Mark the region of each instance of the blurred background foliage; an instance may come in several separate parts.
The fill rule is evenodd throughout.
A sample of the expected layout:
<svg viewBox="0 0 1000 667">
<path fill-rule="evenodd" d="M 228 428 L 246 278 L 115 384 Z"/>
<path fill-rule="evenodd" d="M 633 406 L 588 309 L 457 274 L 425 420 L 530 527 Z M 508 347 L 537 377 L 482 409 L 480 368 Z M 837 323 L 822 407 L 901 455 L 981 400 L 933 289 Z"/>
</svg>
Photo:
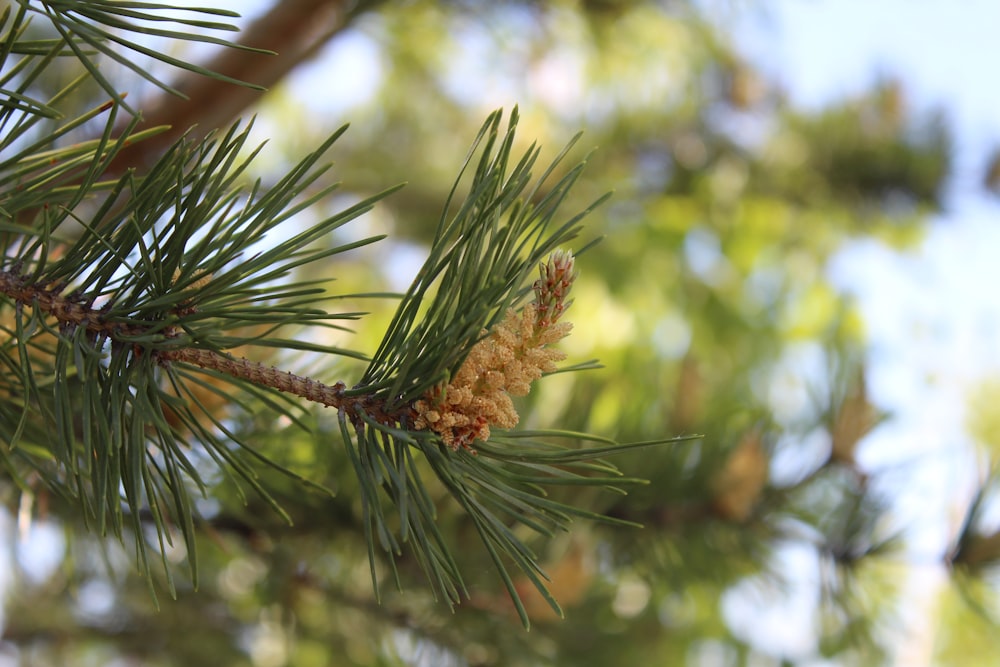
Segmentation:
<svg viewBox="0 0 1000 667">
<path fill-rule="evenodd" d="M 581 208 L 607 189 L 617 193 L 587 224 L 606 240 L 581 258 L 568 349 L 571 362 L 600 358 L 604 370 L 550 377 L 525 401 L 523 425 L 592 431 L 627 441 L 701 432 L 704 440 L 619 457 L 622 471 L 651 481 L 628 495 L 577 495 L 572 502 L 645 525 L 642 530 L 590 525 L 538 545 L 567 618 L 559 620 L 525 582 L 524 592 L 534 628 L 524 633 L 468 522 L 440 493 L 440 521 L 472 586 L 472 599 L 452 612 L 427 592 L 415 563 L 403 561 L 404 590 L 385 589 L 379 606 L 371 590 L 356 484 L 332 418 L 319 413 L 313 434 L 218 405 L 269 457 L 337 491 L 331 499 L 277 476 L 268 479 L 294 526 L 219 475 L 202 507 L 199 589 L 178 575 L 178 599 L 154 605 L 126 550 L 88 536 L 71 509 L 40 493 L 29 508 L 6 483 L 9 544 L 2 664 L 127 665 L 361 665 L 906 664 L 907 658 L 967 665 L 996 654 L 996 571 L 1000 550 L 994 498 L 1000 488 L 995 384 L 971 397 L 970 431 L 982 444 L 982 489 L 941 562 L 916 562 L 894 508 L 893 485 L 905 471 L 867 469 L 858 459 L 867 434 L 892 417 L 873 405 L 866 390 L 866 326 L 854 303 L 830 284 L 826 263 L 849 240 L 871 237 L 901 249 L 914 245 L 941 204 L 953 148 L 944 114 L 910 110 L 902 82 L 885 78 L 863 94 L 809 113 L 791 107 L 781 90 L 735 51 L 726 33 L 698 3 L 614 0 L 494 3 L 413 1 L 360 4 L 349 25 L 319 54 L 261 100 L 255 132 L 270 143 L 253 176 L 271 180 L 344 121 L 353 125 L 331 154 L 344 187 L 301 225 L 403 180 L 409 185 L 339 235 L 389 234 L 390 240 L 312 270 L 339 291 L 403 289 L 414 273 L 468 144 L 492 107 L 520 105 L 522 141 L 539 140 L 551 157 L 578 130 L 595 150 L 566 210 Z M 370 300 L 357 306 L 373 313 L 336 341 L 373 352 L 393 305 Z M 46 85 L 56 89 L 70 72 L 54 70 Z M 337 377 L 356 377 L 359 369 L 345 364 Z M 180 550 L 167 558 L 180 566 L 187 556 Z M 153 92 L 139 87 L 130 102 Z"/>
</svg>

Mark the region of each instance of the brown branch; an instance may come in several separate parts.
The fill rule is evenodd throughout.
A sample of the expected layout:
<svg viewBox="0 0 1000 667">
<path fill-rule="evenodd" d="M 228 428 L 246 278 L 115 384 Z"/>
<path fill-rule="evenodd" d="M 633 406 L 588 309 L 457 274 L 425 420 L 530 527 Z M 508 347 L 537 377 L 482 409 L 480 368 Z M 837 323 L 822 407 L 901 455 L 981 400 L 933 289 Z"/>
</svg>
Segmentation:
<svg viewBox="0 0 1000 667">
<path fill-rule="evenodd" d="M 62 295 L 58 286 L 40 286 L 32 284 L 16 273 L 0 272 L 0 292 L 11 298 L 15 303 L 33 306 L 55 317 L 60 323 L 81 326 L 96 334 L 110 334 L 112 326 L 101 318 L 98 312 L 86 304 Z"/>
<path fill-rule="evenodd" d="M 178 346 L 155 349 L 151 352 L 160 363 L 180 362 L 219 372 L 257 385 L 274 389 L 344 412 L 356 427 L 362 427 L 366 418 L 390 426 L 413 423 L 414 414 L 410 408 L 404 407 L 401 411 L 387 412 L 383 401 L 368 395 L 345 395 L 346 385 L 342 381 L 331 385 L 243 358 L 237 358 L 215 350 Z M 0 292 L 20 306 L 26 305 L 55 318 L 62 326 L 81 327 L 93 334 L 124 345 L 135 345 L 135 339 L 146 337 L 154 328 L 109 319 L 105 313 L 83 300 L 64 295 L 62 286 L 34 284 L 16 272 L 0 271 Z M 157 328 L 168 341 L 178 335 L 176 327 Z"/>
<path fill-rule="evenodd" d="M 349 410 L 356 401 L 351 401 L 344 396 L 346 385 L 342 382 L 330 385 L 243 358 L 236 358 L 211 350 L 192 348 L 181 348 L 158 351 L 157 358 L 165 362 L 174 361 L 188 363 L 207 369 L 216 371 L 263 386 L 270 387 L 330 407 Z"/>
<path fill-rule="evenodd" d="M 263 53 L 233 48 L 225 48 L 203 66 L 208 70 L 267 89 L 275 85 L 300 63 L 314 56 L 328 40 L 347 26 L 357 16 L 378 4 L 378 0 L 281 0 L 243 32 L 238 42 L 241 46 L 273 52 Z M 119 174 L 132 167 L 143 171 L 169 146 L 190 130 L 193 138 L 202 138 L 213 130 L 224 127 L 261 97 L 266 91 L 225 82 L 186 71 L 171 85 L 188 98 L 183 99 L 166 92 L 141 105 L 142 122 L 138 128 L 169 126 L 169 130 L 143 141 L 132 144 L 120 151 L 108 167 L 109 174 Z"/>
<path fill-rule="evenodd" d="M 156 351 L 157 359 L 163 362 L 179 362 L 192 364 L 258 385 L 278 390 L 343 412 L 349 417 L 356 428 L 364 428 L 365 420 L 362 416 L 386 426 L 409 425 L 413 423 L 416 415 L 412 408 L 407 406 L 392 412 L 386 411 L 384 401 L 369 395 L 345 395 L 346 384 L 340 381 L 332 385 L 243 358 L 237 358 L 211 350 L 196 348 L 177 348 Z"/>
</svg>

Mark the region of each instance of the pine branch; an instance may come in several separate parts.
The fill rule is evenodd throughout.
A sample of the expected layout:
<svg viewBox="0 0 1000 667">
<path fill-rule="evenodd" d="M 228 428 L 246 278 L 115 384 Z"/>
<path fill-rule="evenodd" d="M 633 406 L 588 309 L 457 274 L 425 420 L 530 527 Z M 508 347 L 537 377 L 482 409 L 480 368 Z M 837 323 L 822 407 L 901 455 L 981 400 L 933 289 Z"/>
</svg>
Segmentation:
<svg viewBox="0 0 1000 667">
<path fill-rule="evenodd" d="M 236 31 L 236 27 L 214 20 L 219 17 L 233 18 L 239 15 L 227 10 L 204 8 L 184 9 L 158 2 L 117 3 L 100 0 L 46 0 L 42 2 L 19 0 L 16 25 L 30 14 L 45 17 L 54 32 L 60 36 L 63 45 L 86 70 L 88 75 L 114 100 L 118 101 L 134 116 L 134 111 L 125 102 L 114 86 L 100 70 L 94 56 L 99 53 L 127 68 L 140 77 L 175 94 L 180 94 L 134 61 L 131 51 L 198 74 L 240 84 L 244 83 L 225 74 L 190 63 L 146 46 L 143 41 L 130 38 L 131 32 L 174 40 L 193 41 L 243 49 L 248 48 L 214 36 L 212 32 Z M 167 11 L 173 11 L 171 18 L 166 15 Z"/>
<path fill-rule="evenodd" d="M 109 90 L 82 46 L 122 58 L 112 47 L 140 48 L 94 25 L 135 28 L 124 19 L 156 20 L 157 3 L 45 3 L 44 8 L 62 38 L 32 49 L 20 48 L 28 3 L 0 16 L 8 30 L 0 65 L 17 50 L 27 53 L 14 67 L 27 73 L 21 80 L 0 71 L 3 100 L 0 123 L 15 130 L 0 139 L 0 365 L 0 466 L 30 494 L 24 473 L 30 471 L 77 507 L 98 534 L 134 535 L 137 560 L 148 575 L 156 551 L 169 580 L 167 548 L 179 530 L 197 581 L 194 493 L 206 495 L 205 461 L 255 490 L 283 516 L 254 467 L 261 462 L 294 477 L 304 488 L 315 484 L 279 467 L 237 434 L 219 406 L 255 414 L 262 407 L 299 425 L 308 402 L 335 408 L 344 445 L 358 481 L 373 584 L 378 594 L 377 562 L 385 562 L 395 575 L 395 559 L 408 547 L 437 595 L 454 604 L 469 596 L 425 480 L 430 475 L 467 512 L 526 626 L 529 621 L 508 567 L 517 567 L 558 613 L 537 558 L 514 527 L 519 524 L 544 536 L 567 529 L 573 518 L 624 523 L 550 498 L 546 488 L 591 486 L 615 490 L 642 481 L 624 477 L 601 457 L 681 439 L 624 444 L 576 432 L 513 432 L 518 417 L 509 396 L 522 395 L 562 357 L 550 347 L 570 330 L 561 318 L 574 277 L 572 252 L 583 218 L 605 198 L 559 222 L 559 208 L 584 167 L 582 163 L 554 178 L 571 144 L 534 179 L 538 147 L 514 155 L 518 114 L 492 113 L 476 138 L 443 212 L 426 261 L 406 295 L 374 356 L 278 334 L 286 327 L 326 326 L 361 315 L 323 310 L 324 281 L 295 280 L 296 270 L 374 242 L 381 236 L 330 246 L 331 232 L 370 210 L 387 190 L 288 236 L 277 231 L 285 222 L 327 197 L 338 186 L 320 184 L 329 167 L 319 162 L 346 128 L 337 131 L 267 189 L 245 177 L 258 150 L 246 146 L 250 129 L 234 124 L 227 132 L 202 135 L 190 132 L 164 149 L 150 166 L 107 180 L 108 165 L 120 163 L 137 133 L 136 117 L 119 133 L 118 114 L 128 111 L 119 97 L 34 141 L 32 133 L 63 93 L 46 102 L 32 99 L 30 84 L 53 61 L 71 52 L 92 78 Z M 349 387 L 266 365 L 273 349 L 304 350 L 369 362 L 359 382 Z M 78 146 L 52 148 L 57 136 L 107 112 L 101 139 Z M 144 515 L 155 525 L 155 547 L 147 545 Z M 235 78 L 216 70 L 216 81 Z"/>
<path fill-rule="evenodd" d="M 263 393 L 255 396 L 278 407 L 268 395 L 284 393 L 334 408 L 360 484 L 374 585 L 378 552 L 392 563 L 407 542 L 439 595 L 455 603 L 467 595 L 423 480 L 425 464 L 470 516 L 526 624 L 528 619 L 506 567 L 513 562 L 557 610 L 535 557 L 509 527 L 511 519 L 545 535 L 566 529 L 573 516 L 601 521 L 600 515 L 546 498 L 545 486 L 584 485 L 615 488 L 640 481 L 624 478 L 600 457 L 652 442 L 623 446 L 598 438 L 599 446 L 581 450 L 552 442 L 594 440 L 590 435 L 554 432 L 532 434 L 492 433 L 489 427 L 509 429 L 517 422 L 508 395 L 521 394 L 560 357 L 544 349 L 569 331 L 561 319 L 573 279 L 572 255 L 555 252 L 531 290 L 528 276 L 545 256 L 574 238 L 586 211 L 554 225 L 557 208 L 581 170 L 575 167 L 543 196 L 536 196 L 554 164 L 534 183 L 530 173 L 539 152 L 534 146 L 518 159 L 513 154 L 517 112 L 502 131 L 500 112 L 489 117 L 469 158 L 473 177 L 469 194 L 452 216 L 446 211 L 428 258 L 361 381 L 349 389 L 233 356 L 226 351 L 255 341 L 233 333 L 242 324 L 302 325 L 334 316 L 310 307 L 316 290 L 308 283 L 284 283 L 290 270 L 357 246 L 309 250 L 310 244 L 371 207 L 377 196 L 245 260 L 242 256 L 288 216 L 332 190 L 326 187 L 293 206 L 292 202 L 325 171 L 315 164 L 339 135 L 338 131 L 270 191 L 241 194 L 236 178 L 247 166 L 237 159 L 249 132 L 235 130 L 207 145 L 177 143 L 142 180 L 120 179 L 77 241 L 57 244 L 53 233 L 73 215 L 67 209 L 48 210 L 33 241 L 25 241 L 0 268 L 0 292 L 15 305 L 13 354 L 0 354 L 21 379 L 29 406 L 58 425 L 56 457 L 76 481 L 62 492 L 80 498 L 99 525 L 121 534 L 121 514 L 112 511 L 122 487 L 134 521 L 146 504 L 162 540 L 169 539 L 169 523 L 179 520 L 192 555 L 194 520 L 184 478 L 202 488 L 199 473 L 179 444 L 186 433 L 196 434 L 211 455 L 268 497 L 254 474 L 230 452 L 225 439 L 235 437 L 208 405 L 200 409 L 209 426 L 187 404 L 197 399 L 189 384 L 222 381 Z M 35 339 L 52 361 L 34 361 L 26 345 Z M 291 349 L 302 345 L 292 339 L 267 339 L 267 344 Z M 48 372 L 57 379 L 50 388 L 37 380 Z M 358 356 L 348 351 L 316 346 L 317 351 Z M 259 457 L 248 443 L 240 443 L 251 456 Z M 144 545 L 138 555 L 147 568 Z"/>
<path fill-rule="evenodd" d="M 30 284 L 25 277 L 12 272 L 0 271 L 0 292 L 18 305 L 28 305 L 56 319 L 61 328 L 77 327 L 96 337 L 104 337 L 113 343 L 124 344 L 159 333 L 158 327 L 141 327 L 106 318 L 101 311 L 62 294 L 62 290 Z M 213 350 L 183 348 L 156 351 L 156 357 L 161 363 L 181 362 L 220 372 L 230 376 L 284 392 L 330 407 L 352 411 L 353 403 L 343 398 L 345 384 L 339 383 L 333 386 L 245 359 L 237 359 Z M 168 330 L 162 333 L 168 338 L 181 332 Z"/>
<path fill-rule="evenodd" d="M 209 405 L 200 406 L 197 387 L 212 391 L 227 360 L 224 350 L 255 343 L 264 348 L 310 349 L 306 343 L 253 331 L 357 317 L 352 313 L 332 314 L 315 307 L 321 290 L 313 283 L 288 281 L 287 275 L 298 267 L 370 243 L 379 237 L 333 247 L 316 246 L 316 241 L 371 208 L 379 196 L 362 202 L 258 253 L 247 253 L 284 220 L 328 194 L 336 185 L 322 187 L 304 196 L 328 168 L 316 162 L 343 131 L 337 132 L 267 192 L 239 180 L 254 152 L 242 158 L 249 129 L 233 130 L 205 144 L 177 143 L 142 180 L 129 175 L 101 186 L 108 194 L 84 222 L 71 207 L 39 205 L 46 178 L 0 190 L 0 201 L 14 220 L 27 208 L 35 211 L 33 228 L 9 225 L 0 267 L 2 291 L 14 308 L 3 313 L 7 339 L 0 339 L 0 363 L 7 369 L 0 398 L 0 462 L 16 480 L 27 463 L 58 493 L 76 501 L 98 531 L 123 535 L 122 500 L 131 508 L 132 521 L 146 505 L 155 519 L 160 541 L 170 541 L 170 524 L 180 524 L 196 577 L 193 511 L 188 486 L 203 493 L 205 487 L 186 443 L 195 435 L 211 458 L 268 498 L 252 467 L 231 450 L 234 440 L 250 458 L 270 463 L 233 435 Z M 82 154 L 90 175 L 58 197 L 77 203 L 96 189 L 95 172 L 122 144 L 95 144 Z M 230 383 L 244 383 L 253 398 L 298 423 L 297 407 L 252 390 L 246 378 L 227 376 Z M 168 357 L 198 354 L 215 356 L 200 376 Z M 149 568 L 141 526 L 135 525 L 137 554 L 144 568 Z M 83 225 L 83 235 L 61 235 L 66 224 Z M 350 350 L 324 347 L 327 355 L 365 356 Z"/>
</svg>

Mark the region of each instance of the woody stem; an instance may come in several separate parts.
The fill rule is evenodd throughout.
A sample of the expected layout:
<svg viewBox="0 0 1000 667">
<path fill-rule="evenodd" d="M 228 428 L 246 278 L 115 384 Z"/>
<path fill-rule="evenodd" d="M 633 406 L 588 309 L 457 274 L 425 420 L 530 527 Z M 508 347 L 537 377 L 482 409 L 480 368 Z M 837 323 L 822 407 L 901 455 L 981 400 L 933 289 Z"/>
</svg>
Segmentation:
<svg viewBox="0 0 1000 667">
<path fill-rule="evenodd" d="M 350 412 L 350 407 L 357 403 L 344 397 L 346 386 L 342 381 L 329 385 L 311 378 L 285 371 L 243 358 L 236 358 L 215 351 L 195 348 L 180 348 L 157 352 L 157 358 L 165 362 L 174 361 L 188 363 L 207 369 L 218 371 L 227 375 L 298 396 L 307 400 Z"/>
<path fill-rule="evenodd" d="M 237 358 L 218 351 L 188 347 L 155 350 L 154 354 L 161 363 L 180 362 L 219 372 L 229 376 L 298 396 L 304 399 L 343 411 L 355 422 L 359 421 L 361 412 L 381 423 L 399 423 L 404 416 L 386 413 L 379 401 L 367 396 L 345 396 L 346 385 L 342 381 L 331 385 L 243 358 Z M 63 325 L 85 328 L 88 332 L 125 344 L 149 332 L 141 326 L 112 321 L 89 303 L 64 296 L 60 287 L 39 286 L 14 272 L 0 271 L 0 292 L 19 305 L 26 305 L 51 316 Z"/>
</svg>

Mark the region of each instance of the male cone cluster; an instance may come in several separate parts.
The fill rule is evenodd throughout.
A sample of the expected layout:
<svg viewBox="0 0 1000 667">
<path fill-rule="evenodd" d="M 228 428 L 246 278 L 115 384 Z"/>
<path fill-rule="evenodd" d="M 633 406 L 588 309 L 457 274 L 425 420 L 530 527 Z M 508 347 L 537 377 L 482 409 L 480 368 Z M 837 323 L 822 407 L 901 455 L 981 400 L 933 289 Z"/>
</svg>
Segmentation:
<svg viewBox="0 0 1000 667">
<path fill-rule="evenodd" d="M 570 304 L 567 298 L 574 279 L 574 256 L 568 251 L 555 251 L 540 268 L 540 276 L 533 286 L 535 299 L 519 311 L 511 310 L 473 346 L 464 362 L 450 382 L 437 386 L 413 405 L 417 415 L 415 422 L 416 429 L 429 429 L 439 434 L 443 442 L 456 450 L 462 447 L 470 448 L 475 440 L 488 441 L 491 427 L 514 428 L 520 419 L 510 397 L 527 395 L 533 381 L 556 369 L 555 362 L 565 359 L 565 354 L 551 346 L 569 334 L 573 324 L 558 321 Z"/>
</svg>

